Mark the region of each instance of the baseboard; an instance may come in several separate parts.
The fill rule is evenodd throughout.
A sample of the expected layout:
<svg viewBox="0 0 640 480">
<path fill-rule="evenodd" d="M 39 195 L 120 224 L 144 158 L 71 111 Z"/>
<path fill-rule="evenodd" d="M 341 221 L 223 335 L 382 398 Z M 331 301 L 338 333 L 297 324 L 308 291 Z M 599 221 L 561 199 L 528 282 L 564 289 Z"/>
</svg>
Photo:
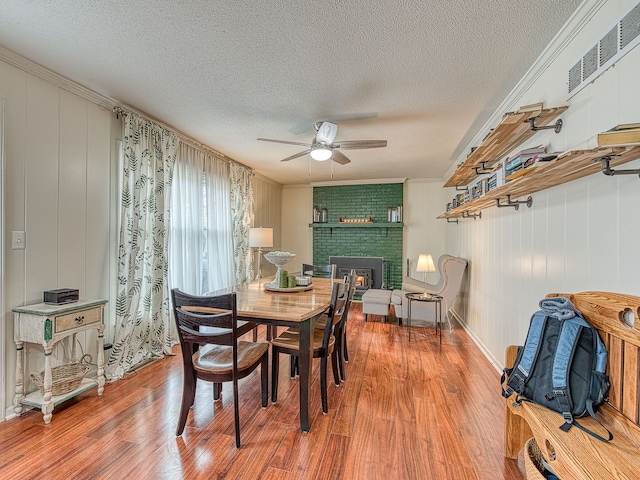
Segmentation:
<svg viewBox="0 0 640 480">
<path fill-rule="evenodd" d="M 501 375 L 503 370 L 504 366 L 503 361 L 498 361 L 490 352 L 473 331 L 469 329 L 466 323 L 462 317 L 453 309 L 451 309 L 451 312 L 461 326 L 466 332 L 472 340 L 478 347 L 497 372 Z"/>
<path fill-rule="evenodd" d="M 11 406 L 6 409 L 6 410 L 3 421 L 6 421 L 10 419 L 15 417 L 15 414 L 13 406 Z"/>
</svg>

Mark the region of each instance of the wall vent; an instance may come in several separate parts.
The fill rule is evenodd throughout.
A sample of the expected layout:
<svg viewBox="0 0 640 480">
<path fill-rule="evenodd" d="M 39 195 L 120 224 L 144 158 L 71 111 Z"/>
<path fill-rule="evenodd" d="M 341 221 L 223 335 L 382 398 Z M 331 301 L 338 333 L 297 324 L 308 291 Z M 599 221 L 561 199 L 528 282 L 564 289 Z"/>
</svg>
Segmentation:
<svg viewBox="0 0 640 480">
<path fill-rule="evenodd" d="M 620 59 L 640 43 L 640 2 L 624 14 L 613 27 L 608 29 L 596 44 L 590 47 L 576 62 L 572 63 L 568 71 L 568 98 L 572 97 L 588 84 L 597 78 L 612 65 Z"/>
</svg>

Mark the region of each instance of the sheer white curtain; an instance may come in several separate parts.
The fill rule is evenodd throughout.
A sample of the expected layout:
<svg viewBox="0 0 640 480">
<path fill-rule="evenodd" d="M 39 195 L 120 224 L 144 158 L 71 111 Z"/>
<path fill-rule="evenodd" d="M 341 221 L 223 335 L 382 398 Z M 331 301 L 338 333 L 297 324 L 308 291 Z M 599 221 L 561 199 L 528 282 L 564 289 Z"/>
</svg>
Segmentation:
<svg viewBox="0 0 640 480">
<path fill-rule="evenodd" d="M 179 152 L 174 170 L 173 193 L 171 201 L 171 230 L 169 254 L 169 268 L 170 284 L 172 288 L 179 288 L 186 292 L 198 295 L 202 293 L 203 283 L 203 254 L 205 250 L 204 221 L 203 182 L 205 154 L 183 143 L 179 148 Z"/>
<path fill-rule="evenodd" d="M 171 286 L 196 295 L 231 286 L 235 284 L 231 226 L 229 163 L 189 145 L 181 143 L 176 164 L 172 200 L 171 223 L 170 258 L 169 266 Z"/>
<path fill-rule="evenodd" d="M 232 237 L 232 219 L 230 203 L 231 199 L 231 191 L 229 163 L 212 157 L 210 161 L 205 164 L 205 179 L 206 205 L 206 229 L 207 237 L 206 260 L 208 285 L 206 291 L 210 291 L 235 285 L 234 261 Z"/>
</svg>

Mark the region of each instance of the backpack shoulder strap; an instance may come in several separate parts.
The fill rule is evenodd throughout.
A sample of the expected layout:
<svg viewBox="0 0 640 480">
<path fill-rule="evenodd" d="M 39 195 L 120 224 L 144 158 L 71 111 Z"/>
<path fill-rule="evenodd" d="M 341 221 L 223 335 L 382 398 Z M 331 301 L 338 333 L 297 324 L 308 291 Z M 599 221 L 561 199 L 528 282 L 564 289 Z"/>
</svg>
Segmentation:
<svg viewBox="0 0 640 480">
<path fill-rule="evenodd" d="M 605 438 L 586 428 L 576 421 L 571 413 L 572 407 L 568 383 L 569 371 L 576 344 L 576 340 L 584 328 L 593 328 L 590 324 L 585 321 L 579 311 L 576 316 L 569 319 L 564 320 L 554 361 L 552 377 L 554 397 L 562 409 L 562 413 L 565 423 L 560 427 L 563 431 L 567 431 L 574 425 L 600 441 L 607 442 L 613 438 L 611 432 L 600 422 L 595 413 L 592 399 L 587 399 L 586 407 L 591 417 L 607 431 L 609 438 Z M 606 368 L 606 350 L 596 330 L 594 329 L 594 341 L 596 349 L 597 363 L 602 362 L 602 352 L 604 352 L 604 363 Z M 600 367 L 596 365 L 596 370 Z"/>
<path fill-rule="evenodd" d="M 542 335 L 547 321 L 547 315 L 541 311 L 537 311 L 532 317 L 530 324 L 529 330 L 523 350 L 521 359 L 516 369 L 519 376 L 521 376 L 524 381 L 528 378 L 537 359 L 540 347 Z"/>
<path fill-rule="evenodd" d="M 518 356 L 515 365 L 511 368 L 505 368 L 501 377 L 502 391 L 502 395 L 506 398 L 510 397 L 514 392 L 521 393 L 534 366 L 540 349 L 542 335 L 547 321 L 547 316 L 543 311 L 538 311 L 531 318 L 529 329 L 524 346 L 519 348 Z M 504 386 L 505 379 L 508 374 L 509 378 L 506 388 Z"/>
</svg>

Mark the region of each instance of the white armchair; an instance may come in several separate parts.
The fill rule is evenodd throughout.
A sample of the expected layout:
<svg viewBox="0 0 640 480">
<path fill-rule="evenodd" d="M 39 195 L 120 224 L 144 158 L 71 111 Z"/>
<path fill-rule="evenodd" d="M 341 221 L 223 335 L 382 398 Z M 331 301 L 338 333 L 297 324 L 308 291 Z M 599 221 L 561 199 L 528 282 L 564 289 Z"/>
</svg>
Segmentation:
<svg viewBox="0 0 640 480">
<path fill-rule="evenodd" d="M 437 284 L 427 284 L 409 277 L 404 278 L 401 290 L 393 290 L 391 300 L 394 305 L 396 317 L 400 320 L 408 317 L 408 304 L 404 294 L 412 292 L 421 293 L 425 291 L 442 296 L 443 321 L 453 307 L 456 298 L 459 292 L 467 263 L 464 259 L 445 254 L 438 259 L 438 270 L 440 274 L 440 278 Z M 412 322 L 417 320 L 435 324 L 435 304 L 424 302 L 415 302 L 412 306 Z"/>
</svg>

